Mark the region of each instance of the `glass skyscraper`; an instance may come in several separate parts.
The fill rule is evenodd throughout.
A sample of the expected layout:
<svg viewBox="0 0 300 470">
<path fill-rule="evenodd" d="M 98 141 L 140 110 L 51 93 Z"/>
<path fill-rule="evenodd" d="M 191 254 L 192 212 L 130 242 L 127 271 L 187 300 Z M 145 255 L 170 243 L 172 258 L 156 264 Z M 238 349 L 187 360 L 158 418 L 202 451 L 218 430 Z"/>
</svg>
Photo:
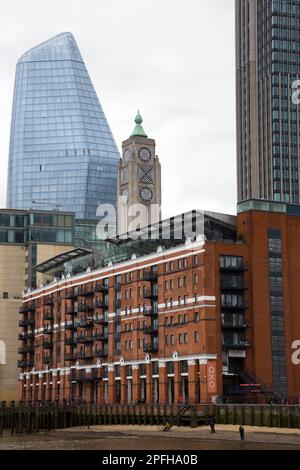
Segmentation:
<svg viewBox="0 0 300 470">
<path fill-rule="evenodd" d="M 69 33 L 61 33 L 25 53 L 17 63 L 12 116 L 7 195 L 7 208 L 31 208 L 48 209 L 60 207 L 65 211 L 74 211 L 77 218 L 95 219 L 97 207 L 100 203 L 111 203 L 115 205 L 116 193 L 116 172 L 120 157 L 119 152 L 73 35 Z"/>
<path fill-rule="evenodd" d="M 300 107 L 293 102 L 292 96 L 294 92 L 293 83 L 300 78 L 300 0 L 236 0 L 236 65 L 237 109 L 237 150 L 238 196 L 239 202 L 251 198 L 265 199 L 299 204 L 300 115 Z"/>
</svg>

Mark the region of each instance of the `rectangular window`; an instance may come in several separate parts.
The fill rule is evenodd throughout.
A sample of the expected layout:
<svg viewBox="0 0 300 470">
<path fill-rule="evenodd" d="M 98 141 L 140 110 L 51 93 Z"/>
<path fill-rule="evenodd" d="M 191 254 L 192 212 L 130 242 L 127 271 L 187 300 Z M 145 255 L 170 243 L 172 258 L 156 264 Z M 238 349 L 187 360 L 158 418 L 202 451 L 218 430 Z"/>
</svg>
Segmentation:
<svg viewBox="0 0 300 470">
<path fill-rule="evenodd" d="M 165 337 L 165 345 L 168 345 L 169 343 L 169 337 L 167 334 Z"/>
<path fill-rule="evenodd" d="M 179 335 L 179 344 L 183 344 L 183 335 L 181 332 Z"/>
<path fill-rule="evenodd" d="M 198 331 L 194 331 L 194 342 L 197 343 L 199 342 L 199 332 Z"/>
<path fill-rule="evenodd" d="M 8 299 L 9 297 L 8 292 L 3 292 L 3 299 Z"/>
<path fill-rule="evenodd" d="M 174 335 L 170 335 L 170 344 L 173 345 L 174 345 Z"/>
</svg>

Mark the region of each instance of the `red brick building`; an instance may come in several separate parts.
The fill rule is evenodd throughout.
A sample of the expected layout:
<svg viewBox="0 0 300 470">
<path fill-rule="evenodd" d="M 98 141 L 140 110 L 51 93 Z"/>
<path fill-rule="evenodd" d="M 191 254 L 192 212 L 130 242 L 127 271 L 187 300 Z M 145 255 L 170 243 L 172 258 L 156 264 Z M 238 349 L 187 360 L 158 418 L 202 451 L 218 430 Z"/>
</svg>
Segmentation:
<svg viewBox="0 0 300 470">
<path fill-rule="evenodd" d="M 268 395 L 274 398 L 300 397 L 300 381 L 299 366 L 292 364 L 292 342 L 300 338 L 300 317 L 298 313 L 300 302 L 300 217 L 295 206 L 257 201 L 248 201 L 240 205 L 237 218 L 205 213 L 202 236 L 166 244 L 162 238 L 155 249 L 143 254 L 132 253 L 122 262 L 110 262 L 107 266 L 72 276 L 64 276 L 48 285 L 25 294 L 21 315 L 20 399 L 27 401 L 81 401 L 103 403 L 179 403 L 187 398 L 193 403 L 211 402 L 218 396 L 234 397 L 254 396 L 263 401 Z M 148 240 L 141 240 L 144 248 Z"/>
</svg>

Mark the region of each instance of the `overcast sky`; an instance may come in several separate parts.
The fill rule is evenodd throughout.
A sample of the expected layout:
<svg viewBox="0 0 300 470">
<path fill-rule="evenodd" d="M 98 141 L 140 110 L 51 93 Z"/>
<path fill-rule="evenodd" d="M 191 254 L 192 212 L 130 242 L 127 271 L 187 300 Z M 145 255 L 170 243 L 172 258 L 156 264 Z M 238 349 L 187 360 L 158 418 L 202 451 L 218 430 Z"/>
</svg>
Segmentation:
<svg viewBox="0 0 300 470">
<path fill-rule="evenodd" d="M 74 35 L 119 148 L 122 141 L 129 137 L 134 125 L 133 121 L 138 107 L 144 119 L 144 128 L 149 137 L 155 138 L 162 167 L 162 178 L 163 216 L 173 215 L 194 208 L 236 213 L 235 112 L 234 27 L 234 0 L 0 0 L 0 185 L 0 207 L 5 207 L 6 182 L 11 112 L 16 61 L 25 51 L 60 32 L 71 31 Z"/>
</svg>

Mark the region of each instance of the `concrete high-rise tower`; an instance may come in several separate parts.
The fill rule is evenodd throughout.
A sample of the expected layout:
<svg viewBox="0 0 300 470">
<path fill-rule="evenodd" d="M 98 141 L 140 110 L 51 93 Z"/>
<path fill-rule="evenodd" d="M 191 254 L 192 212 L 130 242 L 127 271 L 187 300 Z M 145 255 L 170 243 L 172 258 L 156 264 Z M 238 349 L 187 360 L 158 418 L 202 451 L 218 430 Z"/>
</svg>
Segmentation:
<svg viewBox="0 0 300 470">
<path fill-rule="evenodd" d="M 129 139 L 125 140 L 122 145 L 122 158 L 118 167 L 117 184 L 117 233 L 122 234 L 158 222 L 161 216 L 161 169 L 159 159 L 155 153 L 155 140 L 148 138 L 142 126 L 143 121 L 139 112 L 135 119 L 135 127 Z"/>
<path fill-rule="evenodd" d="M 95 219 L 97 207 L 102 203 L 109 203 L 115 205 L 116 193 L 116 172 L 120 156 L 109 126 L 72 33 L 62 33 L 30 50 L 21 57 L 17 64 L 12 117 L 7 194 L 7 208 L 28 208 L 51 209 L 60 205 L 62 210 L 76 212 L 76 218 Z"/>
<path fill-rule="evenodd" d="M 251 198 L 265 199 L 290 203 L 299 204 L 299 197 L 300 117 L 299 106 L 292 98 L 295 91 L 295 82 L 300 76 L 300 5 L 298 0 L 236 0 L 236 81 L 237 103 L 237 151 L 238 197 L 239 202 Z"/>
</svg>

